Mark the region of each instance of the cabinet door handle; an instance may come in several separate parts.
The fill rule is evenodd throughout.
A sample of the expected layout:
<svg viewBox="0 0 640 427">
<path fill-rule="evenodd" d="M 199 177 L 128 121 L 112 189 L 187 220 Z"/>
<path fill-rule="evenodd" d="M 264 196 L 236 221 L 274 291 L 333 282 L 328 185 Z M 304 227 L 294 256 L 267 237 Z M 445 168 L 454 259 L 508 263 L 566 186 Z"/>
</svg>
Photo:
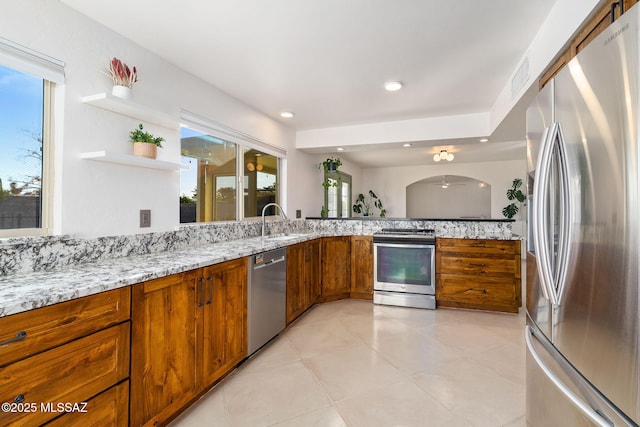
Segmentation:
<svg viewBox="0 0 640 427">
<path fill-rule="evenodd" d="M 209 281 L 209 297 L 207 301 L 206 302 L 208 305 L 212 303 L 213 291 L 213 278 L 214 277 L 210 276 L 206 279 Z"/>
<path fill-rule="evenodd" d="M 199 307 L 200 307 L 204 306 L 205 298 L 205 294 L 204 296 L 205 291 L 205 287 L 204 278 L 200 277 L 198 279 L 199 283 L 200 281 L 201 292 L 201 296 L 200 300 L 197 305 Z"/>
<path fill-rule="evenodd" d="M 487 290 L 485 289 L 477 289 L 469 288 L 468 287 L 467 292 L 477 292 L 481 293 L 485 295 L 487 294 Z"/>
<path fill-rule="evenodd" d="M 485 267 L 488 265 L 484 263 L 469 263 L 469 266 L 476 267 Z"/>
<path fill-rule="evenodd" d="M 3 346 L 11 343 L 25 340 L 28 334 L 24 331 L 19 331 L 14 338 L 13 338 L 0 342 L 0 346 Z"/>
</svg>

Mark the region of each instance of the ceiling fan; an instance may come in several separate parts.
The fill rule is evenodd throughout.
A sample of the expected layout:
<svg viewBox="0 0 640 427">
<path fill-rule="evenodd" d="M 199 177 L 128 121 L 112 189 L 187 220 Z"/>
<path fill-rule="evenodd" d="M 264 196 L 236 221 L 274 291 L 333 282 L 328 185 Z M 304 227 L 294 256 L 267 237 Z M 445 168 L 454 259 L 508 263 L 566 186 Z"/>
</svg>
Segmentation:
<svg viewBox="0 0 640 427">
<path fill-rule="evenodd" d="M 434 183 L 431 185 L 436 185 L 442 187 L 440 188 L 446 189 L 450 187 L 448 186 L 455 185 L 465 185 L 464 183 L 460 182 L 449 182 L 447 179 L 446 175 L 443 175 L 442 180 L 440 183 Z"/>
</svg>

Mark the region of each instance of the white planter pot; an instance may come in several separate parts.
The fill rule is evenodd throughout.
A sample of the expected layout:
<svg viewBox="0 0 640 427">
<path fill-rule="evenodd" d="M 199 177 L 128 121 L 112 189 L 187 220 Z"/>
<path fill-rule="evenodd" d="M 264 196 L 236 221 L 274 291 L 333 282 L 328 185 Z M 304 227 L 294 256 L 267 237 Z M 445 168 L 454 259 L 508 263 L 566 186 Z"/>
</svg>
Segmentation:
<svg viewBox="0 0 640 427">
<path fill-rule="evenodd" d="M 126 99 L 130 99 L 131 97 L 131 88 L 130 88 L 126 86 L 119 86 L 117 85 L 112 87 L 112 95 L 121 98 Z"/>
</svg>

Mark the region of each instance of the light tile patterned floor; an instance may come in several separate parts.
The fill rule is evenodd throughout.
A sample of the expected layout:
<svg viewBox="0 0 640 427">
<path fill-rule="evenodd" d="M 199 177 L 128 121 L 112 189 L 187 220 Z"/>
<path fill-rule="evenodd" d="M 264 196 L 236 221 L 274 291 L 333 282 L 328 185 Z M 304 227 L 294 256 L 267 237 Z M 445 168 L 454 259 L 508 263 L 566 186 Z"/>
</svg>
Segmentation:
<svg viewBox="0 0 640 427">
<path fill-rule="evenodd" d="M 525 426 L 524 316 L 448 309 L 424 310 L 374 305 L 366 301 L 346 300 L 316 306 L 173 422 L 172 427 L 210 426 L 231 427 L 285 426 L 290 427 L 323 426 L 380 427 L 401 426 L 461 426 L 514 427 Z"/>
</svg>

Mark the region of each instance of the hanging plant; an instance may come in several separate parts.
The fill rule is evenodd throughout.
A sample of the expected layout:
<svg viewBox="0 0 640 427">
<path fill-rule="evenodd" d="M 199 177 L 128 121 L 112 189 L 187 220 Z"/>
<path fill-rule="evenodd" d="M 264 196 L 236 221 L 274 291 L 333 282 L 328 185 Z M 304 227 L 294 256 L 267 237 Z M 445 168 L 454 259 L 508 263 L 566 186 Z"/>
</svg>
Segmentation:
<svg viewBox="0 0 640 427">
<path fill-rule="evenodd" d="M 324 170 L 324 176 L 323 187 L 327 188 L 332 186 L 337 187 L 341 182 L 341 178 L 338 172 L 339 168 L 342 164 L 341 159 L 337 157 L 330 156 L 325 160 L 323 162 L 319 163 L 318 168 Z M 328 180 L 333 177 L 332 181 Z"/>
</svg>

